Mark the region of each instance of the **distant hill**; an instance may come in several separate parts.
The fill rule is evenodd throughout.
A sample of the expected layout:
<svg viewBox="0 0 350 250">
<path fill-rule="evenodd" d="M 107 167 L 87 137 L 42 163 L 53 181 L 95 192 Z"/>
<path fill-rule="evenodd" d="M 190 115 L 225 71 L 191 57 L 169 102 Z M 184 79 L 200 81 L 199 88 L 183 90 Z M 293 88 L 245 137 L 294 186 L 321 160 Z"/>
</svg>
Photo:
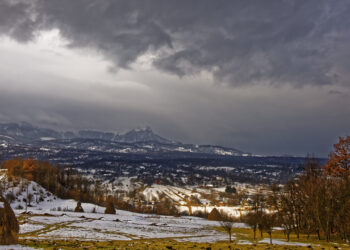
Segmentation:
<svg viewBox="0 0 350 250">
<path fill-rule="evenodd" d="M 19 158 L 26 159 L 31 157 L 38 160 L 45 161 L 65 167 L 73 167 L 91 178 L 112 181 L 121 177 L 126 178 L 135 177 L 142 182 L 147 184 L 160 183 L 166 185 L 209 185 L 216 186 L 229 185 L 235 182 L 256 183 L 276 183 L 285 182 L 302 171 L 305 160 L 304 157 L 257 156 L 232 148 L 213 145 L 204 145 L 186 144 L 167 139 L 157 134 L 150 128 L 133 129 L 122 134 L 89 130 L 84 130 L 76 132 L 67 131 L 61 132 L 50 129 L 37 127 L 27 123 L 9 123 L 0 125 L 0 161 Z M 320 159 L 323 164 L 326 160 Z"/>
<path fill-rule="evenodd" d="M 212 145 L 203 145 L 185 144 L 167 139 L 153 132 L 150 127 L 134 129 L 122 134 L 92 130 L 82 130 L 76 133 L 69 131 L 61 132 L 46 128 L 37 127 L 25 122 L 20 123 L 6 123 L 0 124 L 0 146 L 5 146 L 11 144 L 29 144 L 41 147 L 70 148 L 87 150 L 92 150 L 123 153 L 141 153 L 146 154 L 152 152 L 179 152 L 209 154 L 233 156 L 237 156 L 248 155 L 237 149 Z"/>
</svg>

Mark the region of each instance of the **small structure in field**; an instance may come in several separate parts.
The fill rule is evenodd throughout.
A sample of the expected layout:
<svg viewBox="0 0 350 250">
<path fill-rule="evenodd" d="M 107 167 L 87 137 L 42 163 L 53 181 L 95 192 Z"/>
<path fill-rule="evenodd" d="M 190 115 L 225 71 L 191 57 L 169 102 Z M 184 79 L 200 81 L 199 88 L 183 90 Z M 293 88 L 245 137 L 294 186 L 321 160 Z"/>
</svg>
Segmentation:
<svg viewBox="0 0 350 250">
<path fill-rule="evenodd" d="M 219 211 L 215 208 L 213 208 L 211 212 L 210 212 L 208 216 L 208 220 L 217 221 L 221 221 L 222 219 L 222 217 Z"/>
<path fill-rule="evenodd" d="M 17 235 L 19 231 L 19 225 L 16 217 L 11 207 L 4 197 L 0 194 L 0 245 L 4 245 L 17 244 L 18 242 L 18 237 Z"/>
<path fill-rule="evenodd" d="M 74 211 L 75 212 L 79 212 L 83 213 L 84 211 L 83 207 L 82 206 L 80 201 L 78 201 L 77 205 Z"/>
<path fill-rule="evenodd" d="M 115 208 L 114 205 L 113 199 L 109 198 L 107 201 L 107 205 L 105 210 L 105 214 L 116 214 Z"/>
</svg>

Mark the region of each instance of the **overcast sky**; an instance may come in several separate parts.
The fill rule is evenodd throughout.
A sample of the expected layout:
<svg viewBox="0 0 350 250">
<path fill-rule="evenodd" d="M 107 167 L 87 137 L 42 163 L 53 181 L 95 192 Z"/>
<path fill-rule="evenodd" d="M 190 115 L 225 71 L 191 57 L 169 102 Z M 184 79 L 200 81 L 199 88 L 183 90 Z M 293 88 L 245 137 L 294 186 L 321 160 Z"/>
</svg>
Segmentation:
<svg viewBox="0 0 350 250">
<path fill-rule="evenodd" d="M 174 1 L 152 0 L 0 0 L 0 122 L 25 121 L 38 125 L 62 130 L 95 129 L 119 132 L 141 126 L 149 126 L 162 136 L 185 142 L 231 146 L 251 153 L 272 155 L 289 154 L 304 156 L 308 153 L 314 153 L 318 156 L 326 156 L 339 136 L 350 135 L 350 0 L 311 0 L 305 1 L 283 0 L 214 0 L 178 0 Z"/>
</svg>

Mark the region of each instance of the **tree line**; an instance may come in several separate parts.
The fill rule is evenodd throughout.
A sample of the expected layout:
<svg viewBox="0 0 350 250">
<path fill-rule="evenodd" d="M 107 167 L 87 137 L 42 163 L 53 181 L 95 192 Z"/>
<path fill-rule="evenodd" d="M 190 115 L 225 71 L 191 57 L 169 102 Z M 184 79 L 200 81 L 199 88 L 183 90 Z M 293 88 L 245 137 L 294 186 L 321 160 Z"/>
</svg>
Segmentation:
<svg viewBox="0 0 350 250">
<path fill-rule="evenodd" d="M 7 169 L 8 177 L 10 180 L 15 177 L 21 177 L 26 179 L 29 181 L 34 181 L 45 188 L 47 190 L 59 197 L 65 199 L 73 199 L 88 202 L 93 202 L 98 201 L 97 197 L 98 197 L 99 186 L 97 182 L 91 180 L 70 169 L 65 169 L 58 166 L 55 166 L 48 162 L 44 161 L 35 160 L 31 158 L 27 159 L 18 158 L 9 160 L 2 163 L 2 168 Z"/>
<path fill-rule="evenodd" d="M 160 197 L 160 201 L 154 201 L 154 204 L 146 204 L 144 195 L 136 190 L 129 192 L 128 196 L 129 200 L 127 201 L 121 197 L 119 197 L 119 193 L 113 193 L 110 191 L 97 180 L 89 179 L 73 169 L 53 165 L 49 162 L 36 160 L 32 158 L 26 159 L 19 158 L 7 160 L 1 164 L 1 168 L 7 170 L 8 178 L 12 179 L 19 177 L 29 181 L 34 181 L 58 197 L 64 199 L 73 199 L 77 201 L 91 203 L 103 206 L 107 206 L 108 204 L 112 203 L 119 209 L 135 212 L 146 213 L 152 213 L 164 215 L 177 215 L 179 214 L 175 205 L 168 197 Z M 30 194 L 28 194 L 26 198 L 30 206 Z M 11 200 L 15 199 L 12 193 Z"/>
<path fill-rule="evenodd" d="M 340 239 L 347 242 L 350 242 L 350 136 L 344 138 L 340 137 L 339 142 L 334 145 L 334 151 L 329 156 L 326 166 L 322 166 L 317 159 L 311 158 L 307 159 L 304 170 L 302 173 L 282 186 L 275 185 L 271 186 L 271 193 L 269 196 L 258 194 L 252 197 L 252 208 L 250 212 L 242 217 L 242 221 L 247 223 L 253 229 L 255 238 L 257 230 L 261 231 L 261 235 L 265 230 L 271 238 L 272 226 L 281 226 L 288 241 L 292 232 L 299 238 L 301 234 L 306 234 L 308 238 L 313 234 L 317 235 L 319 240 L 323 239 L 327 241 L 334 239 Z"/>
</svg>

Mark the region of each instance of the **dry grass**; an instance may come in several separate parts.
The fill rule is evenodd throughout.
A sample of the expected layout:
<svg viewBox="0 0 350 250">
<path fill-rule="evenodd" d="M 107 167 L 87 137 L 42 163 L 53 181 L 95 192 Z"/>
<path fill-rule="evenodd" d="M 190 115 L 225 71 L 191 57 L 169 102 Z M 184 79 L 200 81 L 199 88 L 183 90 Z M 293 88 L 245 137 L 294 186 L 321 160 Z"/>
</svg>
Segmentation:
<svg viewBox="0 0 350 250">
<path fill-rule="evenodd" d="M 210 243 L 202 243 L 182 242 L 178 242 L 174 240 L 164 239 L 149 239 L 147 240 L 119 241 L 98 242 L 94 241 L 77 241 L 71 240 L 67 241 L 63 240 L 43 240 L 39 241 L 35 240 L 21 240 L 21 244 L 33 247 L 49 249 L 130 249 L 134 250 L 141 249 L 139 250 L 150 249 L 209 249 L 213 250 L 226 249 L 234 249 L 251 250 L 255 249 L 259 250 L 266 249 L 286 250 L 303 249 L 311 249 L 307 247 L 285 246 L 263 244 L 253 245 L 238 245 L 233 243 L 229 244 L 228 242 Z M 323 249 L 320 247 L 310 248 L 313 249 Z"/>
</svg>

